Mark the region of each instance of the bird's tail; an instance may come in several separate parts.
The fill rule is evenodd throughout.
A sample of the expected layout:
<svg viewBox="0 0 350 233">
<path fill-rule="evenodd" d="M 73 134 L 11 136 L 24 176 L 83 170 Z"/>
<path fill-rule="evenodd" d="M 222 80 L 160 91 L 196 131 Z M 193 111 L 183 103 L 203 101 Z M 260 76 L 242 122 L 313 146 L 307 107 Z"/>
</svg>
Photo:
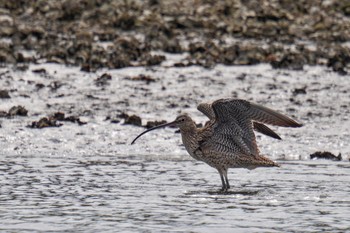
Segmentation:
<svg viewBox="0 0 350 233">
<path fill-rule="evenodd" d="M 250 165 L 246 167 L 249 169 L 254 169 L 258 167 L 279 167 L 281 166 L 277 163 L 266 157 L 262 156 L 258 155 L 260 156 L 254 156 L 248 159 L 250 161 L 245 161 Z"/>
<path fill-rule="evenodd" d="M 268 167 L 280 167 L 280 165 L 268 158 L 263 156 L 256 156 L 256 158 L 259 164 L 260 162 L 261 166 Z"/>
</svg>

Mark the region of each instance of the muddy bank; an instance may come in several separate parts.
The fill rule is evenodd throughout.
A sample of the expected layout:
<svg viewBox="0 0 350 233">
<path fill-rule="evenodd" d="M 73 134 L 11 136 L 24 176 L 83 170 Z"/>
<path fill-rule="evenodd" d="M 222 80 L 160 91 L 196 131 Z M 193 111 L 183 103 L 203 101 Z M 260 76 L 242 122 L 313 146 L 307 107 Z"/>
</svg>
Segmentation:
<svg viewBox="0 0 350 233">
<path fill-rule="evenodd" d="M 65 232 L 80 229 L 98 232 L 115 232 L 116 227 L 121 231 L 135 232 L 146 231 L 195 231 L 202 232 L 222 230 L 229 232 L 233 229 L 252 232 L 270 231 L 311 232 L 349 231 L 349 162 L 350 148 L 348 143 L 350 120 L 350 83 L 347 76 L 342 76 L 323 67 L 306 67 L 300 71 L 277 70 L 268 65 L 240 66 L 226 66 L 218 65 L 211 69 L 195 66 L 182 68 L 158 66 L 153 68 L 137 67 L 98 71 L 94 73 L 83 72 L 77 67 L 53 64 L 30 64 L 27 70 L 20 71 L 15 67 L 0 68 L 0 87 L 10 98 L 0 99 L 0 165 L 0 203 L 5 221 L 0 222 L 0 231 L 20 232 L 25 231 L 44 231 Z M 232 187 L 227 193 L 217 192 L 220 188 L 220 178 L 215 169 L 191 158 L 187 153 L 175 129 L 169 128 L 151 132 L 138 140 L 136 144 L 130 145 L 133 138 L 144 130 L 144 126 L 158 124 L 160 120 L 171 121 L 181 112 L 188 112 L 197 123 L 205 123 L 208 119 L 195 108 L 198 103 L 226 97 L 235 97 L 250 100 L 277 110 L 303 123 L 303 127 L 297 129 L 270 127 L 283 138 L 279 141 L 257 133 L 257 141 L 261 154 L 277 161 L 282 167 L 251 170 L 234 168 L 229 171 Z M 316 154 L 321 160 L 310 160 L 310 155 L 316 151 L 327 151 Z M 333 158 L 341 152 L 341 161 L 330 161 L 323 158 Z"/>
<path fill-rule="evenodd" d="M 328 151 L 336 155 L 341 153 L 343 161 L 349 159 L 350 149 L 347 143 L 349 136 L 350 83 L 347 76 L 342 76 L 323 67 L 306 67 L 301 71 L 285 71 L 277 70 L 267 65 L 243 66 L 217 66 L 211 70 L 198 66 L 180 68 L 161 66 L 150 68 L 138 67 L 110 70 L 102 70 L 95 73 L 80 72 L 78 67 L 70 67 L 54 64 L 31 65 L 24 71 L 19 71 L 14 67 L 0 68 L 0 85 L 11 98 L 4 98 L 0 103 L 0 123 L 1 127 L 0 142 L 1 153 L 14 154 L 26 154 L 31 153 L 60 155 L 82 154 L 86 155 L 107 154 L 119 157 L 175 158 L 190 159 L 181 143 L 180 135 L 175 133 L 177 129 L 169 128 L 149 133 L 139 140 L 136 145 L 130 146 L 131 141 L 147 127 L 174 120 L 179 113 L 186 112 L 199 124 L 204 124 L 208 119 L 196 109 L 197 104 L 222 98 L 233 97 L 249 100 L 277 110 L 305 124 L 302 128 L 294 129 L 271 127 L 283 140 L 274 140 L 258 133 L 257 140 L 262 154 L 274 159 L 287 160 L 309 160 L 311 154 L 317 151 Z"/>
<path fill-rule="evenodd" d="M 270 63 L 274 68 L 303 69 L 304 65 L 325 65 L 342 74 L 346 74 L 350 67 L 350 6 L 346 0 L 320 1 L 273 1 L 269 0 L 253 1 L 179 1 L 175 3 L 169 0 L 161 1 L 156 0 L 142 1 L 102 1 L 98 0 L 56 1 L 41 0 L 43 1 L 1 1 L 0 6 L 0 63 L 35 63 L 45 61 L 79 66 L 83 71 L 94 71 L 100 68 L 120 68 L 134 66 L 148 66 L 159 65 L 167 59 L 162 53 L 188 53 L 185 58 L 173 66 L 190 66 L 195 64 L 212 68 L 215 64 L 238 65 L 248 65 L 262 63 Z"/>
</svg>

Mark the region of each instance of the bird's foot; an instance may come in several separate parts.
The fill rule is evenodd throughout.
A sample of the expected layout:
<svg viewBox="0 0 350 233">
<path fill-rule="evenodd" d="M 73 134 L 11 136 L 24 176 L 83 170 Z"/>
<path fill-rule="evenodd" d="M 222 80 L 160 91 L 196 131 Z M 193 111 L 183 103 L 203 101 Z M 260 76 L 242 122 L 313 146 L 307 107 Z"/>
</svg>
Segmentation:
<svg viewBox="0 0 350 233">
<path fill-rule="evenodd" d="M 228 191 L 230 187 L 225 187 L 227 186 L 223 187 L 220 189 L 221 194 L 222 193 L 224 193 L 228 192 Z"/>
</svg>

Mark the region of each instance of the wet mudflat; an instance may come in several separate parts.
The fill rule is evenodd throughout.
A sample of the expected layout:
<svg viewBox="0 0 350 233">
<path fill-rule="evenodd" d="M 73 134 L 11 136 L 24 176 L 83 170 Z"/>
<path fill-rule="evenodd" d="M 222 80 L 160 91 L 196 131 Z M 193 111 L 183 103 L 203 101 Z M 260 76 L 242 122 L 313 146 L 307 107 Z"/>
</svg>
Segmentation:
<svg viewBox="0 0 350 233">
<path fill-rule="evenodd" d="M 4 114 L 0 119 L 0 200 L 1 214 L 0 230 L 6 232 L 22 231 L 63 232 L 107 232 L 124 231 L 139 232 L 176 231 L 211 232 L 218 230 L 225 232 L 278 232 L 285 231 L 306 232 L 329 231 L 342 232 L 349 231 L 348 217 L 350 213 L 349 133 L 350 83 L 348 77 L 337 74 L 324 67 L 307 67 L 300 71 L 275 70 L 268 65 L 227 67 L 218 65 L 213 70 L 201 67 L 171 68 L 164 66 L 149 68 L 140 67 L 85 73 L 76 68 L 50 64 L 29 65 L 26 71 L 19 71 L 11 67 L 0 68 L 0 86 L 11 96 L 0 101 L 0 110 L 7 113 L 14 106 L 21 105 L 29 111 L 24 116 Z M 124 124 L 123 113 L 140 116 L 144 126 L 147 121 L 173 120 L 179 112 L 186 111 L 198 122 L 205 122 L 206 118 L 195 109 L 198 103 L 228 97 L 236 97 L 250 100 L 280 111 L 302 122 L 304 127 L 297 129 L 274 128 L 284 140 L 279 141 L 257 134 L 257 140 L 262 154 L 278 161 L 283 167 L 252 170 L 232 169 L 228 172 L 232 188 L 227 194 L 218 192 L 221 185 L 219 176 L 215 170 L 190 158 L 181 144 L 180 135 L 170 128 L 152 132 L 131 146 L 132 139 L 146 128 Z M 61 125 L 56 127 L 31 128 L 32 123 L 58 112 L 66 113 L 61 119 L 78 117 L 83 124 L 72 121 L 56 121 Z M 323 150 L 342 154 L 343 161 L 309 160 L 309 154 Z"/>
<path fill-rule="evenodd" d="M 241 169 L 232 170 L 229 174 L 233 188 L 227 193 L 219 193 L 220 183 L 219 176 L 215 170 L 203 164 L 190 160 L 163 159 L 159 160 L 137 159 L 123 159 L 113 156 L 86 156 L 52 157 L 33 155 L 2 156 L 1 170 L 3 174 L 0 179 L 1 187 L 0 201 L 2 222 L 0 228 L 2 232 L 27 232 L 39 231 L 52 232 L 102 232 L 157 232 L 161 231 L 206 232 L 218 231 L 223 232 L 308 232 L 342 232 L 349 231 L 348 218 L 350 213 L 349 184 L 350 176 L 349 172 L 350 164 L 346 162 L 312 161 L 280 161 L 283 167 L 275 169 L 260 169 L 249 171 Z"/>
</svg>

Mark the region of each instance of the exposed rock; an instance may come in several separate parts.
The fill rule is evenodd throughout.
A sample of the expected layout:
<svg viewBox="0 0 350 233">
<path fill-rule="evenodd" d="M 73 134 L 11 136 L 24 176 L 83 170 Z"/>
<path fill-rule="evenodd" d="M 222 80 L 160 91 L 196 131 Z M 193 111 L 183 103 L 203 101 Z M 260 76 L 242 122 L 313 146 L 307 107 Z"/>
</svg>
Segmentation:
<svg viewBox="0 0 350 233">
<path fill-rule="evenodd" d="M 54 115 L 48 118 L 51 118 L 56 119 L 58 121 L 66 121 L 74 123 L 78 123 L 76 124 L 81 125 L 87 124 L 86 122 L 82 122 L 79 117 L 75 116 L 71 116 L 65 117 L 65 114 L 61 112 L 57 112 L 53 114 Z"/>
<path fill-rule="evenodd" d="M 310 159 L 326 159 L 336 161 L 341 161 L 342 159 L 341 153 L 338 154 L 338 156 L 336 156 L 330 152 L 325 151 L 321 152 L 319 151 L 317 152 L 316 152 L 310 155 Z"/>
<path fill-rule="evenodd" d="M 41 83 L 36 83 L 35 86 L 37 89 L 38 90 L 39 90 L 45 87 L 45 85 Z"/>
<path fill-rule="evenodd" d="M 117 115 L 118 118 L 120 118 L 124 119 L 124 124 L 129 124 L 137 126 L 142 126 L 142 121 L 140 117 L 136 115 L 131 115 L 131 116 L 123 112 L 122 113 Z M 115 122 L 111 122 L 113 123 L 117 123 L 117 121 L 118 120 L 114 119 L 111 120 Z"/>
<path fill-rule="evenodd" d="M 27 126 L 31 128 L 36 128 L 55 127 L 59 127 L 63 125 L 63 124 L 57 122 L 60 121 L 67 121 L 79 124 L 80 125 L 88 124 L 86 122 L 82 122 L 79 117 L 72 116 L 66 117 L 65 118 L 65 114 L 61 112 L 57 112 L 50 116 L 41 118 L 39 121 L 33 121 L 31 125 Z"/>
<path fill-rule="evenodd" d="M 148 121 L 145 126 L 147 128 L 152 128 L 159 125 L 167 123 L 167 121 L 163 120 L 159 121 Z"/>
<path fill-rule="evenodd" d="M 13 106 L 8 112 L 8 116 L 10 116 L 11 117 L 16 115 L 21 116 L 27 116 L 28 110 L 27 110 L 22 106 Z"/>
<path fill-rule="evenodd" d="M 83 125 L 88 123 L 86 122 L 81 121 L 79 117 L 73 116 L 68 116 L 70 117 L 65 117 L 64 120 L 61 121 L 68 121 L 73 123 L 77 123 L 79 125 Z"/>
<path fill-rule="evenodd" d="M 184 52 L 184 50 L 181 46 L 179 40 L 175 38 L 172 38 L 168 39 L 164 39 L 163 44 L 163 49 L 165 52 L 172 53 L 180 53 Z"/>
<path fill-rule="evenodd" d="M 46 75 L 47 73 L 46 69 L 42 68 L 38 69 L 36 69 L 32 70 L 33 73 L 42 74 L 42 75 Z"/>
<path fill-rule="evenodd" d="M 65 119 L 65 114 L 61 112 L 56 112 L 56 114 L 55 112 L 51 118 L 53 118 L 59 121 L 64 121 Z"/>
<path fill-rule="evenodd" d="M 8 116 L 8 112 L 0 110 L 0 118 L 3 118 Z"/>
<path fill-rule="evenodd" d="M 7 90 L 0 90 L 0 98 L 2 99 L 6 99 L 11 98 Z"/>
<path fill-rule="evenodd" d="M 151 82 L 155 82 L 156 80 L 150 76 L 148 75 L 140 74 L 140 75 L 129 77 L 124 78 L 126 79 L 136 81 L 142 81 L 147 83 L 145 84 L 150 84 Z"/>
<path fill-rule="evenodd" d="M 293 95 L 295 96 L 301 94 L 306 94 L 307 93 L 306 90 L 307 87 L 305 86 L 301 88 L 295 88 L 293 91 Z"/>
<path fill-rule="evenodd" d="M 314 65 L 327 65 L 340 74 L 347 74 L 350 69 L 350 49 L 345 42 L 350 41 L 349 15 L 350 9 L 348 1 L 330 1 L 325 4 L 322 0 L 302 1 L 292 4 L 288 1 L 263 0 L 259 1 L 182 1 L 175 4 L 170 0 L 144 2 L 140 1 L 53 1 L 44 0 L 40 1 L 6 1 L 0 5 L 0 35 L 6 42 L 0 42 L 0 63 L 20 63 L 44 61 L 80 66 L 83 71 L 93 72 L 101 68 L 121 68 L 131 66 L 152 66 L 161 64 L 166 58 L 162 55 L 154 55 L 152 51 L 161 51 L 169 53 L 179 53 L 188 52 L 189 56 L 181 62 L 173 65 L 179 67 L 195 64 L 210 68 L 217 64 L 236 65 L 249 65 L 263 62 L 269 63 L 275 68 L 301 70 L 305 64 Z M 27 50 L 36 53 L 26 53 Z"/>
<path fill-rule="evenodd" d="M 14 22 L 13 17 L 11 17 L 8 13 L 7 15 L 3 14 L 1 14 L 0 17 L 0 36 L 3 37 L 9 36 L 13 35 L 13 34 L 15 30 L 14 26 Z"/>
<path fill-rule="evenodd" d="M 302 70 L 304 64 L 307 64 L 306 60 L 299 54 L 285 54 L 280 60 L 272 61 L 271 64 L 273 68 L 298 70 Z"/>
<path fill-rule="evenodd" d="M 167 60 L 165 58 L 165 56 L 161 55 L 152 55 L 148 53 L 144 54 L 141 58 L 145 61 L 145 64 L 143 64 L 147 66 L 151 66 L 160 65 L 163 61 Z"/>
<path fill-rule="evenodd" d="M 340 74 L 345 75 L 349 72 L 346 71 L 346 67 L 350 62 L 350 49 L 345 49 L 336 54 L 332 57 L 329 58 L 327 66 L 332 67 L 333 71 L 337 72 Z"/>
<path fill-rule="evenodd" d="M 142 126 L 142 122 L 140 117 L 135 115 L 131 115 L 131 116 L 126 117 L 124 123 L 125 124 L 129 124 L 137 126 Z"/>
<path fill-rule="evenodd" d="M 112 78 L 112 76 L 110 74 L 106 73 L 103 74 L 95 80 L 95 85 L 98 86 L 104 86 L 108 84 L 109 84 L 109 82 Z"/>
<path fill-rule="evenodd" d="M 27 127 L 34 128 L 40 128 L 38 129 L 49 127 L 59 127 L 63 125 L 64 124 L 57 123 L 57 120 L 53 117 L 44 117 L 37 121 L 33 121 L 31 125 L 30 125 Z"/>
<path fill-rule="evenodd" d="M 111 123 L 115 123 L 116 124 L 120 123 L 120 120 L 116 119 L 111 119 Z"/>
</svg>

